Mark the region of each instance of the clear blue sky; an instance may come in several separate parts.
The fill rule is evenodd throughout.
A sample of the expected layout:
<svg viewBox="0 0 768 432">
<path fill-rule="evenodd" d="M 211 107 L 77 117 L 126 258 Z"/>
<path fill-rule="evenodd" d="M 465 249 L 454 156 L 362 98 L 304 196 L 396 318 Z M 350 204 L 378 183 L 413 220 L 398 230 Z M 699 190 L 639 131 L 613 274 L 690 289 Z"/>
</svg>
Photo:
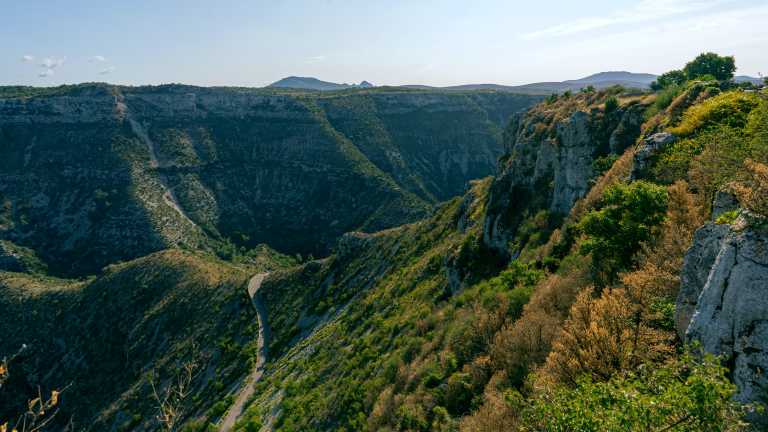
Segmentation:
<svg viewBox="0 0 768 432">
<path fill-rule="evenodd" d="M 659 73 L 678 67 L 703 50 L 735 55 L 740 74 L 768 73 L 768 3 L 764 0 L 624 0 L 540 1 L 492 0 L 465 1 L 219 0 L 134 0 L 130 1 L 76 0 L 0 0 L 0 84 L 50 85 L 100 80 L 123 84 L 153 84 L 175 82 L 203 85 L 262 86 L 288 75 L 311 76 L 334 82 L 370 81 L 378 85 L 489 83 L 511 84 L 572 79 L 600 71 L 613 70 Z"/>
</svg>

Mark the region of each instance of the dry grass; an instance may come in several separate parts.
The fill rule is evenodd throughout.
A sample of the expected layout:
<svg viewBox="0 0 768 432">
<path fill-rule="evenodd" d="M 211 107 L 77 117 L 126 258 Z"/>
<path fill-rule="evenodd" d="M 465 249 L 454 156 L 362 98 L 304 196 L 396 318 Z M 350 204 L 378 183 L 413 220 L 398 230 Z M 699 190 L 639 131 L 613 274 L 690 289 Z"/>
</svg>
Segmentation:
<svg viewBox="0 0 768 432">
<path fill-rule="evenodd" d="M 764 216 L 768 216 L 768 165 L 767 165 L 748 159 L 744 163 L 748 176 L 748 180 L 735 184 L 734 189 L 742 205 L 749 210 L 757 214 Z"/>
</svg>

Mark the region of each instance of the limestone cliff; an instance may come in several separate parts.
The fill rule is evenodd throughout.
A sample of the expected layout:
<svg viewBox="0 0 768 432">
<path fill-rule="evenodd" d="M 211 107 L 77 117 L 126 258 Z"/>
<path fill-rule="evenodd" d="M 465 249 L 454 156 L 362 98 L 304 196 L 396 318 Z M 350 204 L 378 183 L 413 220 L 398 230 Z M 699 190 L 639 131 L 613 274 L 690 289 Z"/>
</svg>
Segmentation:
<svg viewBox="0 0 768 432">
<path fill-rule="evenodd" d="M 681 275 L 681 287 L 678 298 L 675 317 L 678 331 L 686 342 L 698 341 L 705 351 L 723 356 L 733 375 L 733 380 L 739 389 L 735 399 L 741 402 L 763 402 L 768 388 L 768 381 L 764 372 L 768 367 L 768 303 L 765 298 L 768 287 L 768 236 L 763 228 L 758 227 L 762 221 L 750 222 L 752 216 L 744 212 L 733 225 L 720 225 L 711 222 L 697 230 L 693 245 L 686 255 Z"/>
<path fill-rule="evenodd" d="M 596 95 L 580 95 L 547 104 L 541 104 L 525 113 L 517 116 L 511 121 L 505 132 L 506 153 L 501 162 L 498 173 L 492 184 L 484 230 L 484 240 L 487 245 L 503 254 L 515 254 L 508 249 L 519 224 L 526 215 L 543 209 L 554 215 L 565 215 L 576 200 L 585 195 L 593 184 L 589 182 L 599 174 L 595 165 L 596 160 L 617 155 L 635 142 L 640 133 L 644 106 L 636 100 L 630 99 L 607 111 L 605 102 L 610 96 L 604 93 Z"/>
</svg>

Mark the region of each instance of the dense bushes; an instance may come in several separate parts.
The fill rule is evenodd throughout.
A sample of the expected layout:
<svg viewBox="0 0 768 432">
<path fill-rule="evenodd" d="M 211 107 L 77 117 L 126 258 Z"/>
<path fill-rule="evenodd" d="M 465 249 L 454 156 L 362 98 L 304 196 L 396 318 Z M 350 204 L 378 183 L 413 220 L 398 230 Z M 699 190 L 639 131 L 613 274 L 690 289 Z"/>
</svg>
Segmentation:
<svg viewBox="0 0 768 432">
<path fill-rule="evenodd" d="M 519 426 L 521 431 L 599 431 L 603 432 L 646 431 L 731 431 L 739 429 L 742 410 L 738 404 L 731 399 L 737 388 L 727 379 L 727 370 L 718 359 L 708 356 L 698 361 L 688 353 L 660 367 L 654 364 L 648 364 L 605 382 L 592 380 L 587 377 L 580 379 L 575 387 L 556 387 L 547 391 L 528 406 L 519 398 L 510 398 L 512 404 L 517 404 L 523 412 Z"/>
<path fill-rule="evenodd" d="M 680 136 L 687 136 L 709 130 L 716 127 L 725 126 L 740 129 L 745 127 L 749 115 L 760 103 L 759 97 L 753 94 L 736 91 L 732 91 L 719 95 L 693 106 L 686 111 L 680 124 L 670 130 L 674 134 Z"/>
<path fill-rule="evenodd" d="M 757 95 L 738 92 L 729 92 L 717 96 L 689 109 L 684 113 L 680 129 L 696 131 L 686 138 L 681 139 L 664 149 L 657 157 L 651 172 L 657 180 L 671 183 L 677 179 L 687 179 L 702 195 L 704 201 L 709 201 L 715 192 L 730 182 L 742 178 L 744 174 L 743 161 L 748 158 L 764 162 L 768 161 L 768 104 Z"/>
<path fill-rule="evenodd" d="M 664 188 L 644 181 L 638 181 L 630 184 L 618 184 L 608 188 L 604 193 L 599 210 L 590 211 L 581 219 L 580 228 L 587 238 L 581 245 L 581 254 L 592 254 L 592 267 L 593 277 L 597 286 L 601 287 L 614 282 L 619 271 L 630 267 L 634 255 L 639 249 L 641 243 L 650 240 L 653 230 L 663 219 L 666 210 L 667 194 Z"/>
</svg>

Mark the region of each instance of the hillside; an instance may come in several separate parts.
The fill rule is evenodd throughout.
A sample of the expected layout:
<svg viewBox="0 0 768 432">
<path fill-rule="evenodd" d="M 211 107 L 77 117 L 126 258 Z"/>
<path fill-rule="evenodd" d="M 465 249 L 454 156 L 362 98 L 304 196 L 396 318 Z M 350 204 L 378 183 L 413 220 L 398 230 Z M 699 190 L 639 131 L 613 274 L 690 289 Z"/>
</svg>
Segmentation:
<svg viewBox="0 0 768 432">
<path fill-rule="evenodd" d="M 274 332 L 270 349 L 274 356 L 259 386 L 254 402 L 237 430 L 460 430 L 472 431 L 541 430 L 578 424 L 586 430 L 624 430 L 622 421 L 643 426 L 630 429 L 664 428 L 686 415 L 683 430 L 709 430 L 695 425 L 735 424 L 740 410 L 727 400 L 736 393 L 720 367 L 710 360 L 691 367 L 676 335 L 672 315 L 686 300 L 677 298 L 683 259 L 696 229 L 708 219 L 711 188 L 741 174 L 737 161 L 719 168 L 722 178 L 701 178 L 696 155 L 691 169 L 664 178 L 665 156 L 648 157 L 659 137 L 653 134 L 685 103 L 690 108 L 669 130 L 706 141 L 703 123 L 691 131 L 683 130 L 705 99 L 715 94 L 712 84 L 694 83 L 658 114 L 652 115 L 661 102 L 656 95 L 586 94 L 541 104 L 512 122 L 505 133 L 508 152 L 496 177 L 477 182 L 468 194 L 441 207 L 431 219 L 372 235 L 349 233 L 339 242 L 332 257 L 274 274 L 262 286 Z M 607 195 L 646 198 L 644 228 L 631 240 L 621 240 L 616 251 L 601 259 L 590 227 L 609 209 Z M 739 376 L 739 402 L 753 402 L 757 390 L 767 385 L 745 366 L 767 348 L 764 340 L 754 335 L 749 350 L 729 340 L 707 342 L 713 354 L 732 353 Z M 766 100 L 727 89 L 713 104 L 744 97 L 761 107 L 741 127 L 750 152 L 766 161 Z M 692 383 L 685 378 L 690 366 L 706 392 L 710 412 L 693 421 Z M 592 392 L 625 396 L 627 391 L 647 395 L 648 399 L 616 399 L 615 405 L 592 405 Z M 681 376 L 685 385 L 669 388 L 669 393 L 642 393 L 665 375 Z M 756 264 L 745 275 L 753 291 L 768 274 Z M 733 324 L 754 333 L 758 310 L 765 311 L 763 302 L 751 309 L 749 321 Z M 758 223 L 747 236 L 733 242 L 764 241 Z M 709 273 L 707 260 L 690 261 L 698 273 Z M 680 336 L 687 341 L 703 328 Z M 750 253 L 764 263 L 764 251 Z M 575 379 L 585 373 L 594 383 Z M 709 96 L 693 97 L 709 87 Z M 644 373 L 648 367 L 663 375 Z M 641 375 L 631 375 L 640 366 Z"/>
<path fill-rule="evenodd" d="M 768 301 L 768 89 L 718 80 L 710 73 L 675 71 L 654 90 L 591 87 L 541 98 L 486 91 L 439 91 L 384 88 L 322 92 L 221 88 L 83 86 L 54 89 L 5 88 L 0 104 L 0 150 L 12 158 L 1 160 L 2 226 L 0 286 L 0 420 L 39 406 L 55 414 L 52 431 L 72 421 L 85 431 L 438 431 L 442 432 L 551 431 L 757 431 L 766 429 Z M 317 251 L 318 258 L 282 255 L 277 250 Z M 706 53 L 684 67 L 690 71 L 702 60 L 730 60 Z M 625 73 L 607 73 L 589 79 L 618 79 Z"/>
<path fill-rule="evenodd" d="M 8 366 L 11 373 L 0 394 L 1 417 L 27 404 L 27 395 L 35 394 L 40 383 L 44 392 L 64 388 L 62 408 L 56 419 L 60 427 L 72 417 L 78 427 L 93 430 L 156 430 L 159 407 L 151 392 L 151 382 L 160 387 L 177 379 L 185 366 L 193 366 L 189 399 L 197 402 L 186 407 L 182 417 L 204 415 L 238 383 L 256 360 L 255 336 L 257 329 L 255 314 L 244 290 L 251 273 L 280 267 L 279 262 L 265 256 L 259 266 L 234 265 L 209 256 L 169 249 L 125 263 L 111 266 L 100 276 L 82 282 L 9 272 L 0 273 L 0 303 L 4 316 L 0 323 L 0 353 L 14 353 L 24 344 L 28 348 Z M 34 377 L 43 377 L 42 384 Z"/>
<path fill-rule="evenodd" d="M 46 89 L 6 88 L 0 106 L 0 238 L 32 251 L 56 275 L 91 274 L 108 264 L 137 257 L 168 247 L 218 250 L 231 244 L 251 248 L 263 242 L 282 252 L 323 255 L 342 233 L 352 230 L 375 231 L 425 217 L 434 203 L 462 193 L 470 180 L 489 175 L 502 151 L 501 130 L 508 116 L 538 101 L 535 97 L 485 92 L 453 94 L 424 91 L 353 91 L 323 94 L 229 88 L 203 88 L 173 85 L 156 87 L 120 87 L 98 84 Z"/>
</svg>

